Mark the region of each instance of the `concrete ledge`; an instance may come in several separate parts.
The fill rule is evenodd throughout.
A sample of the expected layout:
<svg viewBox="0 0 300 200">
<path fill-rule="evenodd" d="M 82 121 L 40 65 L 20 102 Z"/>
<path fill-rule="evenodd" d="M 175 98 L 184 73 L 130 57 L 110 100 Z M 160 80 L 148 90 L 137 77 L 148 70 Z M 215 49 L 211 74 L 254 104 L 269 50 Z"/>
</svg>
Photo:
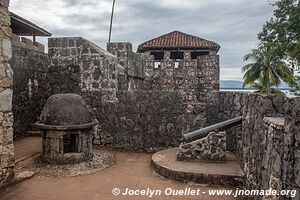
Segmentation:
<svg viewBox="0 0 300 200">
<path fill-rule="evenodd" d="M 91 128 L 99 123 L 98 120 L 94 120 L 93 122 L 84 124 L 74 125 L 48 125 L 37 122 L 34 125 L 40 129 L 45 130 L 69 130 L 80 129 L 84 129 Z"/>
<path fill-rule="evenodd" d="M 238 162 L 236 157 L 230 152 L 226 152 L 227 162 L 223 163 L 194 162 L 187 162 L 177 161 L 176 156 L 179 148 L 172 148 L 155 153 L 152 157 L 152 167 L 155 172 L 164 177 L 169 179 L 178 181 L 183 182 L 192 182 L 196 183 L 212 185 L 231 186 L 237 186 L 239 187 L 244 185 L 244 173 L 241 168 Z"/>
</svg>

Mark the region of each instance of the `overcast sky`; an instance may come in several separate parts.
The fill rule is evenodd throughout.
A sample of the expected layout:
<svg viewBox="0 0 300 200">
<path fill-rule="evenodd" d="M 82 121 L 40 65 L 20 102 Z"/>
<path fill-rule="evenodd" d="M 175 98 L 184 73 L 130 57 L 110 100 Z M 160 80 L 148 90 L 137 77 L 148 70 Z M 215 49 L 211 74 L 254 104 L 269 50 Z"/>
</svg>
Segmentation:
<svg viewBox="0 0 300 200">
<path fill-rule="evenodd" d="M 241 68 L 244 64 L 241 57 L 257 46 L 257 33 L 261 31 L 263 25 L 272 15 L 273 7 L 269 5 L 269 0 L 116 0 L 114 24 L 112 36 L 112 41 L 127 41 L 131 42 L 136 50 L 138 44 L 166 33 L 176 30 L 214 41 L 221 45 L 221 49 L 219 53 L 221 58 L 221 80 L 242 80 Z M 94 42 L 103 48 L 106 48 L 111 10 L 112 0 L 11 0 L 10 6 L 10 10 L 23 17 L 33 22 L 52 33 L 54 37 L 67 36 L 82 36 Z M 43 42 L 46 40 L 39 40 Z"/>
</svg>

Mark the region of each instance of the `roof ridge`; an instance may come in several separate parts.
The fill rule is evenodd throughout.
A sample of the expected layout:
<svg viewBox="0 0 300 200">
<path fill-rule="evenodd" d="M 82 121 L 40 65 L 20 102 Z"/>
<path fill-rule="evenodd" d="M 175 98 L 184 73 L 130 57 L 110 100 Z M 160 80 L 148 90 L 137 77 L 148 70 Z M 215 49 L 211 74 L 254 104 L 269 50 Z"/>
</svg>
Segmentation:
<svg viewBox="0 0 300 200">
<path fill-rule="evenodd" d="M 196 48 L 209 49 L 217 51 L 219 50 L 220 46 L 216 43 L 212 41 L 196 36 L 192 35 L 176 30 L 173 31 L 168 33 L 167 33 L 153 39 L 147 41 L 143 43 L 138 46 L 138 52 L 143 52 L 152 48 Z"/>
</svg>

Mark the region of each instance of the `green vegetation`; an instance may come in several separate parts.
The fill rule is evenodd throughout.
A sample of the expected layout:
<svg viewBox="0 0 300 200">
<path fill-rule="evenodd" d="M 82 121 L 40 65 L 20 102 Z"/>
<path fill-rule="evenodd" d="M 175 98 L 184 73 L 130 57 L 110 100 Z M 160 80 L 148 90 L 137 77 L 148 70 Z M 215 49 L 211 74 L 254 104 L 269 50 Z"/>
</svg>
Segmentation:
<svg viewBox="0 0 300 200">
<path fill-rule="evenodd" d="M 253 61 L 255 62 L 245 65 L 242 70 L 244 73 L 244 85 L 249 85 L 253 88 L 255 88 L 262 92 L 272 93 L 277 91 L 273 88 L 278 86 L 281 81 L 290 84 L 293 94 L 300 95 L 300 77 L 293 75 L 294 71 L 299 70 L 300 56 L 300 0 L 278 0 L 272 5 L 276 7 L 273 13 L 274 15 L 263 27 L 262 32 L 258 34 L 258 38 L 260 39 L 261 43 L 257 49 L 252 50 L 252 52 L 244 57 L 244 61 Z"/>
<path fill-rule="evenodd" d="M 244 56 L 244 61 L 251 61 L 253 62 L 246 65 L 241 69 L 244 73 L 244 86 L 248 85 L 252 88 L 257 89 L 261 92 L 270 93 L 275 90 L 271 88 L 278 85 L 282 82 L 292 82 L 293 78 L 293 73 L 291 69 L 287 65 L 284 61 L 282 61 L 280 56 L 277 55 L 276 50 L 271 43 L 261 43 L 257 49 L 253 49 L 251 53 Z"/>
<path fill-rule="evenodd" d="M 276 8 L 273 13 L 274 15 L 263 27 L 262 32 L 258 34 L 258 38 L 263 42 L 271 42 L 274 46 L 278 55 L 282 57 L 282 59 L 290 61 L 293 67 L 297 67 L 299 65 L 300 57 L 300 0 L 279 0 L 274 3 L 274 5 Z"/>
<path fill-rule="evenodd" d="M 300 96 L 300 76 L 298 75 L 295 76 L 295 80 L 291 85 L 291 90 L 292 94 L 297 95 L 295 96 Z"/>
</svg>

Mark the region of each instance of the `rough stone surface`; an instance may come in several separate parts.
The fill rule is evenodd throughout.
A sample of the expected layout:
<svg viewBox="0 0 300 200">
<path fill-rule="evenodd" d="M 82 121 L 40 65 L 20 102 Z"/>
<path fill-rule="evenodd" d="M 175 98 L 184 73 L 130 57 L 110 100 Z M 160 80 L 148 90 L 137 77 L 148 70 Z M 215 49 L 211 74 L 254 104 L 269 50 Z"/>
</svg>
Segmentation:
<svg viewBox="0 0 300 200">
<path fill-rule="evenodd" d="M 85 102 L 82 97 L 76 94 L 68 93 L 62 94 L 56 94 L 49 97 L 42 111 L 39 122 L 48 125 L 77 125 L 89 123 L 93 122 L 94 120 L 91 114 L 90 110 Z"/>
<path fill-rule="evenodd" d="M 207 124 L 210 125 L 230 119 L 238 116 L 242 116 L 243 112 L 244 102 L 243 103 L 244 94 L 236 92 L 212 92 L 214 93 L 209 93 L 208 97 L 207 108 Z M 240 143 L 241 137 L 242 125 L 237 126 L 226 130 L 227 137 L 226 138 L 226 149 L 234 152 L 237 153 L 237 148 L 242 148 Z"/>
<path fill-rule="evenodd" d="M 35 124 L 41 130 L 42 138 L 42 159 L 47 162 L 55 164 L 67 164 L 78 163 L 91 160 L 94 155 L 92 149 L 93 128 L 98 122 L 94 120 L 90 111 L 86 103 L 81 96 L 74 94 L 67 93 L 63 94 L 57 94 L 50 96 L 44 107 L 40 117 L 40 121 Z"/>
<path fill-rule="evenodd" d="M 49 43 L 49 57 L 41 52 L 42 46 L 35 44 L 27 39 L 21 39 L 10 34 L 10 20 L 7 9 L 8 1 L 1 1 L 0 12 L 1 31 L 0 38 L 0 93 L 1 101 L 0 119 L 1 125 L 0 132 L 0 150 L 1 160 L 0 183 L 5 182 L 12 174 L 13 159 L 12 128 L 13 122 L 16 135 L 20 135 L 32 129 L 31 125 L 35 122 L 40 113 L 45 102 L 50 95 L 58 93 L 79 93 L 93 109 L 93 114 L 100 122 L 99 126 L 94 130 L 94 144 L 135 151 L 153 151 L 179 145 L 182 134 L 197 129 L 238 116 L 243 116 L 243 124 L 227 130 L 226 144 L 227 150 L 233 151 L 239 159 L 246 174 L 248 188 L 261 188 L 267 185 L 276 185 L 280 179 L 282 189 L 298 188 L 300 184 L 299 105 L 299 98 L 291 99 L 282 96 L 225 92 L 218 92 L 219 86 L 219 57 L 215 55 L 208 55 L 200 56 L 196 59 L 191 59 L 188 51 L 184 51 L 184 58 L 179 62 L 179 66 L 175 69 L 175 60 L 170 59 L 170 52 L 166 51 L 159 70 L 154 68 L 154 58 L 148 53 L 140 55 L 132 52 L 132 47 L 130 43 L 113 43 L 108 46 L 108 51 L 103 50 L 92 43 L 82 38 L 50 38 Z M 283 131 L 268 121 L 267 117 L 285 117 L 285 123 Z M 11 64 L 16 78 L 13 82 L 14 91 L 12 108 L 14 112 L 15 123 L 11 114 L 12 73 L 9 61 L 12 55 Z M 277 167 L 271 171 L 275 173 L 267 177 L 263 175 L 270 171 L 271 167 Z M 13 48 L 13 54 L 10 48 L 10 37 L 16 38 L 12 41 Z M 278 131 L 282 131 L 283 139 L 278 135 Z M 276 145 L 283 148 L 279 150 Z M 275 163 L 271 166 L 273 158 Z"/>
<path fill-rule="evenodd" d="M 81 92 L 97 94 L 97 96 L 101 96 L 100 101 L 116 101 L 118 69 L 123 67 L 117 66 L 117 59 L 112 55 L 88 41 L 82 38 L 53 38 L 49 39 L 49 56 L 43 52 L 43 49 L 38 49 L 39 44 L 34 44 L 26 39 L 21 40 L 14 34 L 12 44 L 13 56 L 11 61 L 11 65 L 14 73 L 13 94 L 14 131 L 16 137 L 28 135 L 28 131 L 35 131 L 33 124 L 37 121 L 46 101 L 51 95 L 59 93 L 74 93 L 81 94 Z M 6 77 L 7 71 L 0 71 L 0 77 Z"/>
<path fill-rule="evenodd" d="M 284 143 L 281 141 L 284 141 L 284 126 L 285 120 L 281 117 L 265 117 L 263 121 L 264 121 L 264 131 L 265 135 L 264 142 L 265 143 L 264 148 L 264 153 L 262 157 L 261 182 L 260 189 L 266 190 L 270 188 L 275 190 L 280 191 L 284 189 L 288 189 L 283 185 L 287 182 L 284 177 L 284 173 L 281 172 L 284 167 L 284 154 L 286 153 L 284 147 Z M 271 199 L 281 199 L 280 195 L 279 197 L 274 197 Z"/>
<path fill-rule="evenodd" d="M 151 77 L 153 81 L 153 90 L 181 91 L 180 92 L 183 98 L 184 102 L 197 103 L 206 102 L 206 97 L 209 92 L 215 92 L 219 90 L 219 57 L 215 55 L 211 55 L 199 56 L 198 59 L 191 59 L 189 51 L 184 52 L 184 57 L 179 63 L 178 68 L 175 68 L 175 60 L 170 58 L 170 51 L 164 51 L 164 57 L 161 61 L 160 68 L 154 68 L 154 57 L 150 55 L 150 52 L 146 52 L 146 71 Z"/>
<path fill-rule="evenodd" d="M 8 89 L 5 90 L 0 93 L 0 110 L 3 112 L 10 112 L 12 109 L 12 96 L 13 90 L 9 88 Z M 10 85 L 8 85 L 8 87 L 12 86 Z"/>
<path fill-rule="evenodd" d="M 173 89 L 166 85 L 159 87 L 153 87 L 155 83 L 152 75 L 146 73 L 146 68 L 152 61 L 149 56 L 133 53 L 131 43 L 112 43 L 108 45 L 108 52 L 98 47 L 92 43 L 82 38 L 53 38 L 49 40 L 49 54 L 51 62 L 50 69 L 53 69 L 53 74 L 49 74 L 56 79 L 50 82 L 52 93 L 65 92 L 70 92 L 82 95 L 86 101 L 92 108 L 95 116 L 100 123 L 94 134 L 94 144 L 107 146 L 124 150 L 141 151 L 155 151 L 161 149 L 179 145 L 182 133 L 202 127 L 206 124 L 206 119 L 205 115 L 206 111 L 206 91 L 198 100 L 196 96 L 198 92 L 193 92 L 192 96 L 186 99 L 187 92 L 199 88 L 199 80 L 204 88 L 207 83 L 212 85 L 208 90 L 218 91 L 218 85 L 213 78 L 208 80 L 208 73 L 214 73 L 214 78 L 218 77 L 218 57 L 212 56 L 199 61 L 186 58 L 186 66 L 182 66 L 181 72 L 185 75 L 185 79 Z M 68 73 L 64 73 L 65 69 L 73 70 L 71 78 Z M 198 77 L 193 79 L 193 83 L 189 84 L 189 80 L 195 76 L 196 72 Z M 191 89 L 187 88 L 192 85 Z M 174 77 L 173 81 L 177 81 Z M 153 62 L 151 66 L 153 69 Z"/>
<path fill-rule="evenodd" d="M 7 33 L 10 23 L 10 18 L 8 8 L 9 1 L 5 1 L 1 0 L 0 3 L 0 85 L 1 83 L 0 90 L 0 187 L 4 184 L 11 181 L 13 179 L 14 173 L 13 169 L 14 167 L 14 156 L 13 133 L 13 127 L 12 104 L 12 77 L 10 72 L 10 68 L 9 61 L 11 58 L 12 53 L 11 48 L 10 37 Z"/>
<path fill-rule="evenodd" d="M 41 112 L 46 101 L 51 94 L 51 90 L 50 86 L 49 76 L 52 75 L 51 71 L 49 68 L 50 61 L 48 55 L 43 52 L 33 48 L 20 42 L 15 39 L 12 43 L 12 50 L 13 54 L 12 58 L 10 62 L 14 75 L 13 88 L 13 99 L 14 129 L 14 137 L 27 136 L 29 131 L 35 130 L 33 125 L 37 120 Z"/>
<path fill-rule="evenodd" d="M 51 74 L 50 82 L 54 84 L 52 87 L 52 93 L 60 93 L 69 92 L 74 93 L 87 92 L 96 92 L 100 97 L 101 95 L 100 101 L 116 101 L 116 95 L 118 87 L 117 83 L 118 71 L 118 61 L 116 57 L 105 50 L 97 46 L 91 42 L 82 38 L 50 38 L 48 43 L 49 49 L 48 53 L 51 59 L 51 63 L 50 67 L 54 74 Z"/>
<path fill-rule="evenodd" d="M 148 151 L 153 152 L 161 149 L 175 146 L 179 146 L 183 131 L 182 122 L 182 117 L 184 113 L 184 106 L 178 93 L 174 92 L 134 91 L 136 92 L 125 92 L 119 95 L 119 100 L 118 104 L 109 102 L 102 104 L 98 101 L 87 101 L 96 111 L 97 109 L 96 118 L 100 121 L 97 133 L 94 138 L 94 143 L 97 144 L 114 148 L 132 151 Z M 92 96 L 85 99 L 94 99 Z"/>
<path fill-rule="evenodd" d="M 20 37 L 14 34 L 12 34 L 12 46 L 17 47 L 23 48 L 29 50 L 36 51 L 42 53 L 44 53 L 45 47 L 44 49 L 44 45 L 38 42 L 34 42 L 28 38 L 22 37 Z"/>
<path fill-rule="evenodd" d="M 215 95 L 214 101 L 208 109 L 209 117 L 209 122 L 222 121 L 229 118 L 242 115 L 243 119 L 242 127 L 238 127 L 230 130 L 227 138 L 230 142 L 229 147 L 234 151 L 242 165 L 246 178 L 246 187 L 250 189 L 267 189 L 271 187 L 279 190 L 284 189 L 290 190 L 299 188 L 299 177 L 297 182 L 298 171 L 297 162 L 298 156 L 297 151 L 299 127 L 299 118 L 300 114 L 299 109 L 300 104 L 299 98 L 288 98 L 284 96 L 276 95 L 270 95 L 251 93 L 221 92 Z M 289 199 L 289 197 L 283 197 L 277 196 L 273 199 Z M 264 197 L 257 197 L 258 200 Z"/>
<path fill-rule="evenodd" d="M 202 161 L 221 162 L 226 160 L 226 133 L 224 132 L 211 132 L 205 137 L 195 141 L 188 143 L 182 144 L 179 146 L 179 150 L 177 154 L 177 160 L 182 161 Z"/>
<path fill-rule="evenodd" d="M 146 61 L 143 55 L 135 53 L 132 50 L 132 44 L 130 43 L 124 43 L 118 42 L 120 43 L 112 43 L 108 44 L 107 49 L 107 50 L 118 58 L 118 61 L 120 65 L 124 67 L 124 73 L 119 73 L 118 82 L 119 87 L 119 91 L 122 90 L 132 91 L 139 90 L 149 90 L 152 88 L 152 84 L 149 75 L 145 73 L 145 65 Z"/>
<path fill-rule="evenodd" d="M 30 178 L 34 176 L 36 174 L 32 171 L 23 171 L 21 172 L 16 174 L 15 178 L 17 183 L 18 182 L 19 182 Z"/>
<path fill-rule="evenodd" d="M 284 132 L 285 134 L 283 139 L 284 143 L 283 150 L 285 153 L 283 158 L 282 175 L 284 179 L 283 184 L 283 188 L 291 189 L 295 189 L 295 188 L 299 190 L 300 186 L 300 97 L 294 98 L 288 101 L 286 110 Z"/>
<path fill-rule="evenodd" d="M 132 52 L 132 45 L 128 43 L 113 43 L 109 44 L 106 51 L 85 39 L 76 37 L 60 38 L 50 38 L 48 43 L 49 47 L 48 55 L 36 49 L 31 41 L 14 36 L 12 65 L 17 78 L 14 83 L 13 111 L 16 119 L 14 124 L 16 137 L 35 129 L 32 125 L 37 119 L 48 97 L 58 93 L 75 93 L 81 95 L 92 108 L 94 116 L 99 120 L 100 124 L 95 130 L 94 137 L 94 144 L 136 151 L 153 151 L 171 146 L 176 146 L 180 144 L 181 134 L 200 128 L 206 125 L 207 100 L 207 93 L 218 90 L 219 65 L 217 56 L 213 55 L 204 56 L 198 59 L 191 59 L 189 53 L 185 52 L 185 58 L 181 63 L 179 69 L 174 69 L 174 61 L 167 57 L 166 52 L 165 67 L 158 71 L 153 70 L 153 58 L 146 54 L 139 54 Z M 164 82 L 166 74 L 171 77 L 170 82 Z M 159 116 L 162 112 L 164 116 Z M 206 91 L 199 94 L 202 90 Z"/>
<path fill-rule="evenodd" d="M 107 51 L 108 51 L 117 57 L 118 57 L 119 64 L 123 66 L 126 70 L 126 74 L 132 77 L 144 78 L 145 77 L 144 68 L 143 62 L 145 62 L 140 54 L 137 54 L 132 51 L 132 44 L 130 43 L 109 43 L 107 47 Z"/>
<path fill-rule="evenodd" d="M 146 61 L 146 72 L 150 75 L 152 82 L 152 89 L 160 91 L 178 91 L 186 106 L 186 114 L 184 120 L 184 127 L 186 133 L 203 127 L 207 124 L 207 116 L 206 112 L 207 108 L 208 94 L 219 91 L 219 56 L 215 55 L 206 55 L 200 56 L 196 59 L 192 59 L 191 56 L 190 51 L 184 51 L 184 57 L 179 61 L 178 68 L 175 68 L 175 60 L 171 58 L 171 52 L 166 50 L 164 53 L 164 57 L 161 61 L 159 68 L 154 68 L 154 56 L 150 55 L 150 52 L 147 52 L 143 55 Z"/>
</svg>

